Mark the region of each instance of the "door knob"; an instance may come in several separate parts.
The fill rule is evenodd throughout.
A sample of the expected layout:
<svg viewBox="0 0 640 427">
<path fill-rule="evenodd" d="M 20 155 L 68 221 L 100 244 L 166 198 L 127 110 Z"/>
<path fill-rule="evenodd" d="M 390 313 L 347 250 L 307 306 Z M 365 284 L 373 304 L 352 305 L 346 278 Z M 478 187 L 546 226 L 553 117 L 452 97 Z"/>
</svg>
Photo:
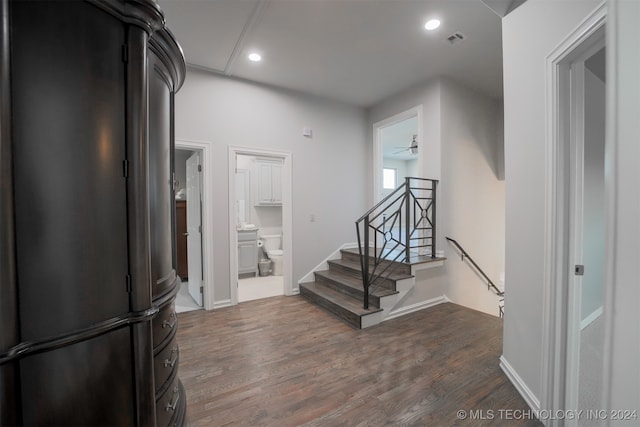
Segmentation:
<svg viewBox="0 0 640 427">
<path fill-rule="evenodd" d="M 190 234 L 187 232 L 182 234 L 184 234 L 184 236 L 188 236 Z"/>
</svg>

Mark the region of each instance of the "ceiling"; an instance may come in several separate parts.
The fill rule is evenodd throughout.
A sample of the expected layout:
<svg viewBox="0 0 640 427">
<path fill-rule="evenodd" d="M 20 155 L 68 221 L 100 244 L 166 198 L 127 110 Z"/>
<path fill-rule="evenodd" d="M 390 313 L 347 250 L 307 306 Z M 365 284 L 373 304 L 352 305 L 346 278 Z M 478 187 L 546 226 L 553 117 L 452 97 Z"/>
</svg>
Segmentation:
<svg viewBox="0 0 640 427">
<path fill-rule="evenodd" d="M 189 66 L 233 77 L 295 90 L 363 107 L 369 107 L 393 95 L 434 77 L 446 76 L 495 98 L 502 98 L 501 19 L 480 0 L 159 0 L 169 27 L 183 48 Z M 439 18 L 443 24 L 432 32 L 424 30 L 424 22 L 433 17 Z M 264 57 L 260 63 L 250 62 L 246 57 L 253 49 Z M 465 37 L 452 45 L 446 38 L 457 31 Z"/>
</svg>

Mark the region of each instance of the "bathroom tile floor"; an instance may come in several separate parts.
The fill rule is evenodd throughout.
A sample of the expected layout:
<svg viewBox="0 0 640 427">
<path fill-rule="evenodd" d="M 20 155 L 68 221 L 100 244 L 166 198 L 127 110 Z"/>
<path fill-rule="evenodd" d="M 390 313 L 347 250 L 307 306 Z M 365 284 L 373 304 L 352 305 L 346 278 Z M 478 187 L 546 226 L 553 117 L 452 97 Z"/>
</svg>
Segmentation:
<svg viewBox="0 0 640 427">
<path fill-rule="evenodd" d="M 177 313 L 185 312 L 202 309 L 203 307 L 199 306 L 196 302 L 190 295 L 188 289 L 188 282 L 184 280 L 181 284 L 180 289 L 176 297 L 175 304 L 175 309 Z"/>
<path fill-rule="evenodd" d="M 241 279 L 238 280 L 238 302 L 243 302 L 270 297 L 284 295 L 283 280 L 283 276 L 266 276 L 262 277 L 253 277 Z"/>
<path fill-rule="evenodd" d="M 283 280 L 283 276 L 265 276 L 263 277 L 251 277 L 238 280 L 238 302 L 243 302 L 276 296 L 284 295 Z M 188 281 L 183 281 L 175 301 L 175 308 L 177 313 L 179 313 L 203 309 L 203 307 L 199 306 L 190 295 L 188 291 Z"/>
</svg>

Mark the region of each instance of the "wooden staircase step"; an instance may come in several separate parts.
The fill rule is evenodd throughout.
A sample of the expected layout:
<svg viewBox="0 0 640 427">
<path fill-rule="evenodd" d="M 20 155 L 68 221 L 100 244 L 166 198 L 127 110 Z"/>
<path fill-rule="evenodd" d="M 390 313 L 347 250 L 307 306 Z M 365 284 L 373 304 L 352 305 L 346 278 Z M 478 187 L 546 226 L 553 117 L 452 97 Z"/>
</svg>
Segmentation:
<svg viewBox="0 0 640 427">
<path fill-rule="evenodd" d="M 398 274 L 403 273 L 411 275 L 411 264 L 405 263 L 401 261 L 382 260 L 381 265 L 393 264 L 393 271 Z M 356 263 L 360 266 L 360 254 L 358 248 L 353 248 L 351 249 L 342 249 L 341 254 L 342 260 L 351 262 Z M 374 260 L 374 256 L 369 256 L 370 260 Z"/>
<path fill-rule="evenodd" d="M 366 322 L 363 318 L 374 315 L 383 310 L 372 306 L 368 309 L 364 309 L 361 301 L 322 283 L 314 282 L 300 284 L 300 293 L 309 300 L 325 309 L 342 320 L 357 328 L 362 328 Z"/>
<path fill-rule="evenodd" d="M 346 275 L 336 270 L 325 270 L 314 272 L 315 276 L 316 282 L 321 283 L 336 290 L 347 294 L 358 300 L 363 301 L 364 295 L 364 291 L 362 281 L 360 278 L 356 278 L 350 275 Z M 373 290 L 370 295 L 370 303 L 376 307 L 380 307 L 379 298 L 396 294 L 398 293 L 397 291 L 383 287 L 378 288 Z"/>
<path fill-rule="evenodd" d="M 361 280 L 361 268 L 359 260 L 355 261 L 348 259 L 339 259 L 337 260 L 329 260 L 328 263 L 330 269 L 334 270 L 339 270 L 347 274 L 349 274 Z M 395 269 L 391 269 L 387 271 L 390 272 L 388 279 L 393 282 L 399 280 L 407 279 L 412 277 L 412 275 L 403 271 L 396 271 Z M 370 270 L 373 268 L 371 265 Z M 378 270 L 382 267 L 378 267 Z"/>
</svg>

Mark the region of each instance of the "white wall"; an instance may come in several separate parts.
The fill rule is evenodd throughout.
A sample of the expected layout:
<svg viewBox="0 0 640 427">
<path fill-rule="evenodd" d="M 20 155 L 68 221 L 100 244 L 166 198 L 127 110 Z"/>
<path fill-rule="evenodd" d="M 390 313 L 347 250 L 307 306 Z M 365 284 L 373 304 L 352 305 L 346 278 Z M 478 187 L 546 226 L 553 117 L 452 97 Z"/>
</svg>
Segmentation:
<svg viewBox="0 0 640 427">
<path fill-rule="evenodd" d="M 230 300 L 229 282 L 228 149 L 229 145 L 292 152 L 293 244 L 293 284 L 339 246 L 355 240 L 355 221 L 366 209 L 370 192 L 367 171 L 369 151 L 366 142 L 366 115 L 365 110 L 309 96 L 223 77 L 189 69 L 184 86 L 176 96 L 175 136 L 179 140 L 208 141 L 212 143 L 213 161 L 213 182 L 209 182 L 214 203 L 213 255 L 206 262 L 214 262 L 214 298 L 217 302 Z M 313 128 L 313 138 L 302 137 L 302 127 Z M 310 221 L 311 215 L 315 216 L 315 222 Z"/>
<path fill-rule="evenodd" d="M 505 250 L 505 183 L 499 179 L 499 153 L 503 145 L 499 130 L 501 110 L 500 102 L 458 84 L 445 78 L 441 83 L 442 175 L 439 191 L 440 205 L 438 220 L 442 236 L 448 236 L 458 241 L 467 252 L 497 286 L 504 268 Z M 454 302 L 495 316 L 499 315 L 499 298 L 495 292 L 487 289 L 487 283 L 467 261 L 462 261 L 458 250 L 448 242 L 443 242 L 443 248 L 448 259 L 445 265 L 448 277 L 447 296 Z"/>
<path fill-rule="evenodd" d="M 535 399 L 540 399 L 542 358 L 542 288 L 544 276 L 545 143 L 545 67 L 547 55 L 597 6 L 598 0 L 571 1 L 529 0 L 503 18 L 504 118 L 506 205 L 506 245 L 505 276 L 506 285 L 503 357 Z"/>
</svg>

